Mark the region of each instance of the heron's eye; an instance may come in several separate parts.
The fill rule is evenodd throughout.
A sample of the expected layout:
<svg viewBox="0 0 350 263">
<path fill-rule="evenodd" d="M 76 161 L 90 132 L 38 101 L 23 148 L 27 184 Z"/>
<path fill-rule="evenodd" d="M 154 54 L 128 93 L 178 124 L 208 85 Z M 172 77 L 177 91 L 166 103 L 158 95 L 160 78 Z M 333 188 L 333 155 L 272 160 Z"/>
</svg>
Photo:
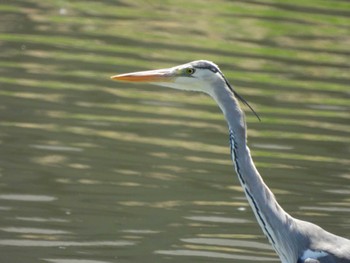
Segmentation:
<svg viewBox="0 0 350 263">
<path fill-rule="evenodd" d="M 193 68 L 186 68 L 186 72 L 188 75 L 192 75 L 195 71 L 195 69 Z"/>
</svg>

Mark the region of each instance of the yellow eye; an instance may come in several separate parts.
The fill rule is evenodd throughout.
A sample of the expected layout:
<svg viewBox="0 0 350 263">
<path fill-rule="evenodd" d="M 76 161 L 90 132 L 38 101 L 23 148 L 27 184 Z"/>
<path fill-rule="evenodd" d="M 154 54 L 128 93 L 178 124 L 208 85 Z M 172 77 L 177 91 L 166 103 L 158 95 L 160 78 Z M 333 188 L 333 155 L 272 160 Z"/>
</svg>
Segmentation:
<svg viewBox="0 0 350 263">
<path fill-rule="evenodd" d="M 187 67 L 186 72 L 188 75 L 192 75 L 195 71 L 195 69 L 193 68 L 188 68 Z"/>
</svg>

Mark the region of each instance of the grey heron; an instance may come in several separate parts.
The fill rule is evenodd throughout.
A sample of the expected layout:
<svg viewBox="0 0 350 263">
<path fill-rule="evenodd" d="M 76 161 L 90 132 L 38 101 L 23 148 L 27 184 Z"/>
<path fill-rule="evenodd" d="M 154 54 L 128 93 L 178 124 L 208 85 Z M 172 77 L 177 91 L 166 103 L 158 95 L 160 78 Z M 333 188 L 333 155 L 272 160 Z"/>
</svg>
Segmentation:
<svg viewBox="0 0 350 263">
<path fill-rule="evenodd" d="M 256 168 L 247 145 L 246 123 L 244 113 L 240 107 L 238 100 L 246 104 L 252 109 L 249 105 L 236 91 L 229 83 L 217 65 L 209 61 L 200 60 L 166 69 L 143 71 L 111 76 L 112 79 L 121 81 L 144 82 L 181 90 L 204 92 L 213 98 L 221 109 L 228 124 L 231 156 L 238 178 L 258 222 L 265 235 L 278 255 L 282 263 L 350 263 L 350 240 L 333 234 L 312 223 L 294 218 L 290 215 L 279 205 L 272 192 L 264 182 Z"/>
</svg>

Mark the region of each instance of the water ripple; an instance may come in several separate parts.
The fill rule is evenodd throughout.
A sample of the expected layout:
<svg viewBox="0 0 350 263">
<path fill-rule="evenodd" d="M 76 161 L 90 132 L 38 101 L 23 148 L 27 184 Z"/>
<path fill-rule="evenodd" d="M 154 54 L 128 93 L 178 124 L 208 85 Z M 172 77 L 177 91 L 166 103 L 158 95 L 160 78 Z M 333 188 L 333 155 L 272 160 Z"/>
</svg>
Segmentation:
<svg viewBox="0 0 350 263">
<path fill-rule="evenodd" d="M 179 256 L 192 256 L 201 257 L 212 258 L 233 259 L 237 260 L 258 261 L 280 261 L 276 258 L 271 257 L 255 256 L 248 256 L 231 254 L 218 252 L 205 251 L 193 250 L 158 250 L 153 253 L 158 254 L 166 255 Z"/>
<path fill-rule="evenodd" d="M 54 197 L 45 195 L 38 195 L 20 194 L 3 194 L 1 195 L 0 196 L 0 200 L 6 200 L 19 201 L 38 202 L 50 202 L 55 200 L 58 198 Z"/>
<path fill-rule="evenodd" d="M 261 249 L 272 250 L 271 246 L 270 245 L 252 241 L 238 240 L 231 239 L 213 238 L 187 238 L 185 239 L 180 239 L 184 242 L 189 243 L 202 244 L 209 245 L 224 246 L 237 247 L 256 248 Z"/>
<path fill-rule="evenodd" d="M 55 218 L 48 218 L 32 217 L 16 217 L 16 220 L 24 221 L 37 222 L 59 222 L 64 223 L 62 222 L 67 222 L 69 221 L 65 219 Z"/>
<path fill-rule="evenodd" d="M 112 241 L 90 241 L 86 242 L 82 241 L 81 242 L 77 241 L 62 241 L 40 240 L 25 240 L 7 239 L 4 239 L 0 240 L 0 245 L 3 246 L 27 247 L 108 247 L 120 247 L 133 245 L 136 243 L 134 242 L 122 240 Z"/>
<path fill-rule="evenodd" d="M 82 148 L 74 147 L 65 146 L 53 145 L 30 145 L 31 148 L 39 149 L 43 150 L 58 151 L 78 152 L 84 151 L 83 150 Z"/>
<path fill-rule="evenodd" d="M 187 217 L 183 217 L 190 220 L 199 221 L 209 222 L 222 223 L 246 223 L 250 221 L 243 219 L 233 218 L 214 216 L 189 216 Z"/>
<path fill-rule="evenodd" d="M 42 259 L 45 261 L 53 263 L 110 263 L 110 261 L 101 261 L 95 260 L 79 259 Z"/>
<path fill-rule="evenodd" d="M 49 229 L 32 228 L 22 227 L 2 227 L 4 228 L 0 228 L 1 231 L 15 233 L 20 233 L 25 234 L 29 233 L 34 234 L 46 234 L 53 235 L 62 234 L 66 234 L 70 233 L 68 231 Z"/>
</svg>

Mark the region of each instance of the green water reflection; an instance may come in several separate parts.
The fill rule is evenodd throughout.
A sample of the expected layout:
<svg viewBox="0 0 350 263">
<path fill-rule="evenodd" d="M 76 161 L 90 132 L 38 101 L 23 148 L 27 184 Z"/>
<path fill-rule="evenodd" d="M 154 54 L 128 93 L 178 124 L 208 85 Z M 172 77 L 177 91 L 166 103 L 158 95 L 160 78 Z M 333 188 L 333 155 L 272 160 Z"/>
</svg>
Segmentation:
<svg viewBox="0 0 350 263">
<path fill-rule="evenodd" d="M 179 92 L 145 85 L 130 85 L 110 81 L 109 76 L 130 71 L 168 67 L 198 59 L 208 59 L 216 62 L 234 86 L 254 107 L 263 119 L 261 123 L 247 110 L 249 144 L 259 170 L 283 207 L 294 216 L 314 222 L 339 235 L 350 237 L 350 174 L 349 169 L 350 129 L 349 114 L 350 52 L 349 45 L 350 3 L 343 1 L 206 1 L 45 1 L 26 0 L 0 3 L 0 213 L 0 262 L 92 262 L 269 262 L 278 260 L 256 223 L 235 176 L 229 156 L 227 127 L 219 108 L 206 95 Z"/>
</svg>

